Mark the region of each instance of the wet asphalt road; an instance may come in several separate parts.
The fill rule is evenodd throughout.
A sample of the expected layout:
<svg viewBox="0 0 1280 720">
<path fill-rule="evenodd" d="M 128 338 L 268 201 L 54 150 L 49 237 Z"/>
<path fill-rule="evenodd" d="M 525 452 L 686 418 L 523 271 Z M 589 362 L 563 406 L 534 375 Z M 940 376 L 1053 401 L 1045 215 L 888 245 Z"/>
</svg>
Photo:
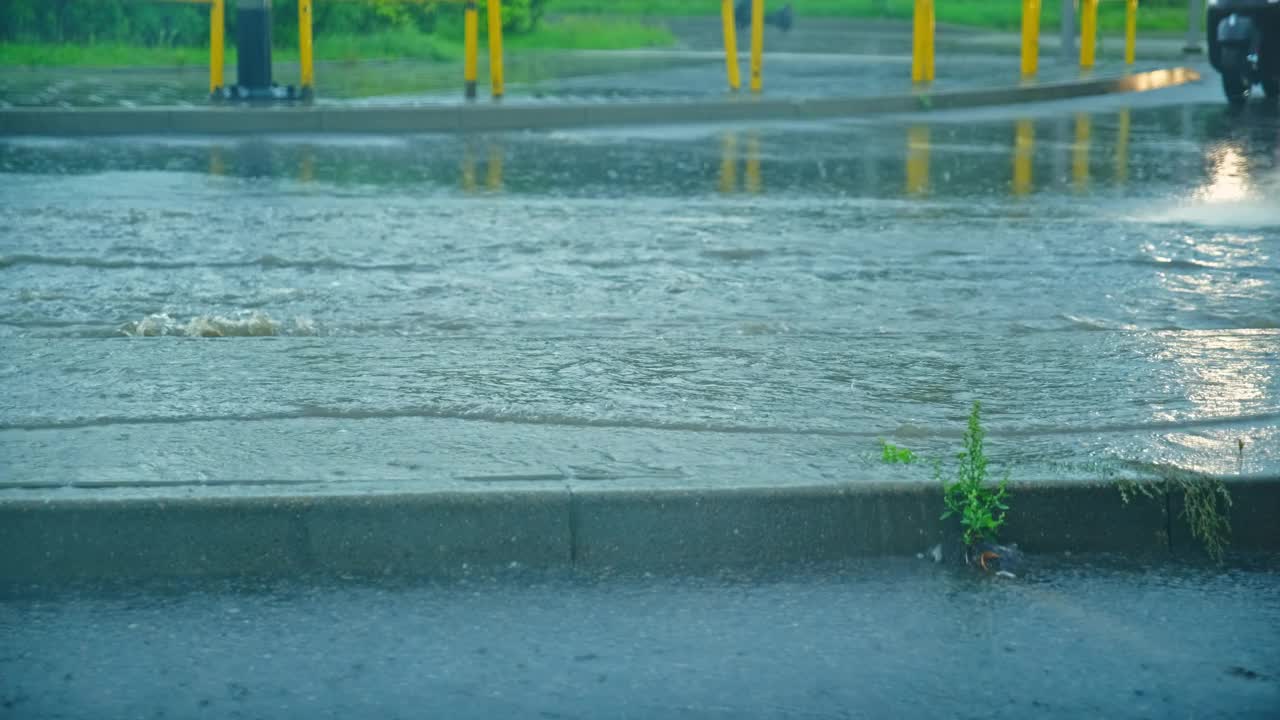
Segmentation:
<svg viewBox="0 0 1280 720">
<path fill-rule="evenodd" d="M 447 584 L 391 583 L 371 586 L 333 580 L 284 584 L 218 583 L 31 593 L 4 596 L 0 602 L 0 717 L 23 718 L 1038 718 L 1275 718 L 1280 702 L 1280 558 L 1253 557 L 1226 568 L 1110 560 L 1033 558 L 1030 576 L 1006 582 L 909 558 L 775 573 L 712 578 L 530 576 L 519 571 Z"/>
</svg>

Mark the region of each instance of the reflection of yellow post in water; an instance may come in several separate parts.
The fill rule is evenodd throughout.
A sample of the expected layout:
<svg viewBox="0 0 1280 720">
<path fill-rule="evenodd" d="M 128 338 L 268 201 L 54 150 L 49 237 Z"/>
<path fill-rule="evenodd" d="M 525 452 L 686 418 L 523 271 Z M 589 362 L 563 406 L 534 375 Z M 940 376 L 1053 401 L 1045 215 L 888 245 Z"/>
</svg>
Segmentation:
<svg viewBox="0 0 1280 720">
<path fill-rule="evenodd" d="M 314 151 L 312 145 L 303 145 L 299 163 L 299 180 L 304 183 L 311 183 L 314 179 Z"/>
<path fill-rule="evenodd" d="M 751 92 L 759 93 L 762 89 L 762 61 L 764 38 L 764 0 L 752 0 L 751 25 L 752 38 L 751 53 Z"/>
<path fill-rule="evenodd" d="M 1073 148 L 1072 174 L 1075 187 L 1079 190 L 1083 190 L 1089 183 L 1090 170 L 1089 166 L 1091 123 L 1090 115 L 1079 112 L 1076 116 L 1075 133 L 1075 142 Z"/>
<path fill-rule="evenodd" d="M 477 68 L 478 44 L 478 12 L 474 0 L 467 0 L 464 11 L 464 94 L 466 99 L 474 99 L 477 94 L 477 80 L 478 72 Z"/>
<path fill-rule="evenodd" d="M 475 161 L 471 141 L 466 141 L 463 147 L 463 154 L 460 167 L 461 185 L 464 191 L 468 193 L 473 193 L 476 189 L 476 172 Z"/>
<path fill-rule="evenodd" d="M 1034 123 L 1028 119 L 1018 120 L 1016 125 L 1014 158 L 1013 191 L 1015 195 L 1021 196 L 1026 195 L 1031 191 L 1033 182 L 1034 132 Z"/>
<path fill-rule="evenodd" d="M 1038 47 L 1040 27 L 1040 0 L 1023 0 L 1022 9 L 1022 36 L 1021 59 L 1021 72 L 1024 77 L 1034 76 L 1038 70 Z"/>
<path fill-rule="evenodd" d="M 224 83 L 223 75 L 224 67 L 225 0 L 212 0 L 210 11 L 210 73 L 209 90 L 211 95 L 221 89 Z"/>
<path fill-rule="evenodd" d="M 934 41 L 935 25 L 933 0 L 915 0 L 913 16 L 913 36 L 912 81 L 917 83 L 934 81 Z"/>
<path fill-rule="evenodd" d="M 915 195 L 922 195 L 928 192 L 929 178 L 929 168 L 930 138 L 929 127 L 924 125 L 914 125 L 908 128 L 908 140 L 906 170 L 906 189 L 908 194 Z"/>
<path fill-rule="evenodd" d="M 1130 112 L 1127 108 L 1120 111 L 1118 122 L 1118 134 L 1116 142 L 1116 159 L 1115 174 L 1117 184 L 1122 185 L 1127 184 L 1129 153 L 1128 149 L 1130 130 Z"/>
<path fill-rule="evenodd" d="M 491 85 L 491 92 L 494 99 L 502 98 L 504 91 L 503 54 L 503 36 L 501 12 L 501 0 L 488 0 L 488 40 L 490 59 Z"/>
<path fill-rule="evenodd" d="M 1136 49 L 1137 15 L 1138 9 L 1138 0 L 1126 0 L 1125 37 L 1126 37 L 1125 52 L 1125 63 L 1131 65 L 1135 63 Z"/>
<path fill-rule="evenodd" d="M 503 185 L 503 166 L 504 154 L 502 146 L 496 142 L 490 142 L 488 150 L 487 168 L 486 179 L 486 187 L 490 190 L 496 191 L 501 189 Z"/>
<path fill-rule="evenodd" d="M 733 0 L 722 0 L 723 41 L 726 60 L 727 77 L 730 90 L 737 91 L 740 87 L 740 73 L 739 69 L 736 30 L 736 20 Z"/>
<path fill-rule="evenodd" d="M 298 0 L 299 53 L 301 70 L 300 77 L 300 89 L 304 96 L 308 96 L 314 92 L 314 74 L 313 51 L 312 22 L 312 0 Z"/>
<path fill-rule="evenodd" d="M 1095 63 L 1098 10 L 1098 0 L 1082 0 L 1081 11 L 1080 65 L 1081 69 L 1091 69 Z"/>
<path fill-rule="evenodd" d="M 736 191 L 737 173 L 737 134 L 731 131 L 723 136 L 721 146 L 722 154 L 719 175 L 719 192 L 728 194 Z"/>
<path fill-rule="evenodd" d="M 758 194 L 762 191 L 761 152 L 760 140 L 757 133 L 753 132 L 747 137 L 746 160 L 744 187 L 747 192 Z"/>
<path fill-rule="evenodd" d="M 222 149 L 220 146 L 215 145 L 210 147 L 209 160 L 209 174 L 217 176 L 221 176 L 225 174 L 225 167 Z"/>
</svg>

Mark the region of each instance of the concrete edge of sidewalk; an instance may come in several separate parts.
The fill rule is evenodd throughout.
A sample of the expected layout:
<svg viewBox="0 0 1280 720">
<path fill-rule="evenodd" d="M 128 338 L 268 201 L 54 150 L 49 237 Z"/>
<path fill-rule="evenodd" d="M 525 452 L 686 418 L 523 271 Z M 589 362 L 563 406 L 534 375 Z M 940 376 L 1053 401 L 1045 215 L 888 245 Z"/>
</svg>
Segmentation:
<svg viewBox="0 0 1280 720">
<path fill-rule="evenodd" d="M 0 500 L 0 585 L 55 583 L 93 578 L 138 579 L 177 577 L 344 575 L 454 576 L 479 569 L 515 567 L 676 571 L 771 566 L 869 556 L 915 555 L 938 543 L 949 532 L 940 517 L 941 490 L 932 484 L 873 483 L 803 487 L 665 490 L 558 489 L 329 496 L 100 500 Z M 1088 552 L 1202 554 L 1180 515 L 1184 497 L 1163 482 L 1150 485 L 1154 492 L 1124 500 L 1115 483 L 1056 482 L 1015 484 L 1005 536 L 1032 553 Z M 1234 501 L 1230 511 L 1233 550 L 1280 551 L 1280 478 L 1227 480 Z"/>
<path fill-rule="evenodd" d="M 572 103 L 549 105 L 435 105 L 391 107 L 284 106 L 276 107 L 172 107 L 89 109 L 81 108 L 10 108 L 0 110 L 0 136 L 34 136 L 338 134 L 374 134 L 546 130 L 577 127 L 813 120 L 932 110 L 949 110 L 1059 100 L 1116 93 L 1153 90 L 1198 81 L 1199 73 L 1185 66 L 1122 75 L 974 90 L 946 91 L 920 90 L 910 94 L 878 97 L 780 98 L 743 96 L 702 100 L 623 103 Z"/>
</svg>

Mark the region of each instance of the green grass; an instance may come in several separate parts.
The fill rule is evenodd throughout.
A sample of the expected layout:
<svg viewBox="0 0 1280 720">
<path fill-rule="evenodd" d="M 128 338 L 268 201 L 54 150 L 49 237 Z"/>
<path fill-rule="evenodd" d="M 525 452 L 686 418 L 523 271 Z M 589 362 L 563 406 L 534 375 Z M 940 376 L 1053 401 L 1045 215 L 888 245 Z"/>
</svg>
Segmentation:
<svg viewBox="0 0 1280 720">
<path fill-rule="evenodd" d="M 526 49 L 550 49 L 599 50 L 662 47 L 669 47 L 675 44 L 676 38 L 665 26 L 639 22 L 623 22 L 592 17 L 566 17 L 544 21 L 536 32 L 525 35 L 516 35 L 504 40 L 508 47 Z"/>
<path fill-rule="evenodd" d="M 41 43 L 0 43 L 0 66 L 63 67 L 169 67 L 206 66 L 209 61 L 207 48 L 191 47 L 157 48 L 111 43 L 85 45 Z M 676 40 L 665 27 L 636 20 L 591 18 L 563 18 L 544 22 L 537 31 L 522 35 L 504 37 L 506 48 L 526 50 L 622 49 L 671 46 Z M 315 39 L 315 56 L 317 61 L 350 61 L 380 59 L 401 59 L 440 62 L 461 61 L 463 56 L 461 31 L 426 34 L 412 30 L 398 30 L 365 35 L 326 35 Z M 276 47 L 274 57 L 280 60 L 297 60 L 298 50 L 291 47 Z M 228 42 L 226 62 L 231 65 L 236 60 L 233 43 Z M 482 37 L 481 54 L 486 52 Z"/>
<path fill-rule="evenodd" d="M 552 0 L 548 7 L 554 13 L 592 13 L 613 15 L 670 16 L 695 16 L 718 15 L 720 6 L 719 0 Z M 1021 27 L 1021 3 L 1016 0 L 936 0 L 935 9 L 938 22 L 1003 30 L 1015 30 Z M 909 19 L 913 11 L 913 0 L 791 0 L 797 17 L 797 28 L 802 27 L 807 18 L 830 17 L 879 18 L 903 20 Z M 1167 6 L 1144 3 L 1139 12 L 1139 31 L 1184 32 L 1187 24 L 1185 3 L 1169 2 Z M 1107 32 L 1123 31 L 1124 3 L 1105 0 L 1100 5 L 1100 27 Z M 1060 21 L 1060 4 L 1054 0 L 1042 0 L 1041 30 L 1052 31 Z M 771 0 L 765 5 L 769 9 L 783 5 L 782 0 Z"/>
<path fill-rule="evenodd" d="M 152 66 L 169 67 L 206 66 L 209 62 L 208 50 L 204 48 L 177 47 L 173 48 L 156 48 L 114 43 L 96 43 L 90 46 L 44 43 L 0 43 L 0 66 L 65 67 L 113 67 Z M 228 63 L 234 59 L 234 52 L 229 52 Z"/>
<path fill-rule="evenodd" d="M 895 445 L 882 439 L 880 442 L 881 446 L 881 461 L 887 464 L 911 464 L 917 460 L 917 456 L 914 452 L 907 448 Z"/>
</svg>

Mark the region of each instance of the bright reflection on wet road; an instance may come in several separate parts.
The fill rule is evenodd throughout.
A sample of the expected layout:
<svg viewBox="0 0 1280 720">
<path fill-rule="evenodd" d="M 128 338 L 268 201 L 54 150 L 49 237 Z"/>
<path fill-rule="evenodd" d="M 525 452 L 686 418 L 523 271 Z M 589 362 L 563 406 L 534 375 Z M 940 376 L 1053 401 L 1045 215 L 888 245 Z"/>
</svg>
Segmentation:
<svg viewBox="0 0 1280 720">
<path fill-rule="evenodd" d="M 1168 466 L 1211 472 L 1274 475 L 1280 466 L 1280 123 L 1262 110 L 1231 117 L 1219 104 L 1147 105 L 1107 110 L 923 118 L 801 127 L 669 128 L 455 137 L 3 141 L 0 145 L 0 386 L 0 482 L 9 485 L 205 485 L 283 481 L 367 487 L 456 485 L 486 478 L 652 485 L 789 484 L 886 477 L 871 457 L 881 436 L 926 452 L 951 453 L 972 399 L 985 402 L 994 457 L 1024 479 L 1144 475 Z M 905 468 L 894 477 L 927 479 L 928 471 Z"/>
</svg>

